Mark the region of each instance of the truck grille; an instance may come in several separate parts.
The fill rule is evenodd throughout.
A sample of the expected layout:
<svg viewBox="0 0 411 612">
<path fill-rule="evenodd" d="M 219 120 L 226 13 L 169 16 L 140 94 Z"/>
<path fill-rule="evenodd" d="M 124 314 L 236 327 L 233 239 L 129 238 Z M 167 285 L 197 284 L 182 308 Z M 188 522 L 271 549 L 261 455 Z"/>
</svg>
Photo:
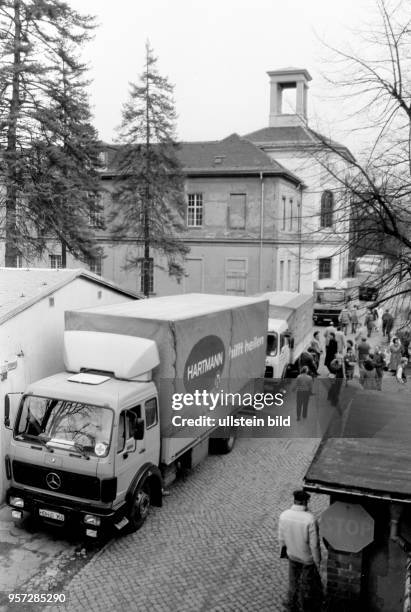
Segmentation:
<svg viewBox="0 0 411 612">
<path fill-rule="evenodd" d="M 52 468 L 53 467 L 46 468 L 19 461 L 13 461 L 13 474 L 14 480 L 18 483 L 34 487 L 55 493 L 64 494 L 87 499 L 96 500 L 100 500 L 100 480 L 95 477 L 65 471 Z M 58 477 L 48 479 L 52 486 L 47 483 L 47 476 L 52 473 Z M 55 483 L 60 485 L 56 488 Z"/>
</svg>

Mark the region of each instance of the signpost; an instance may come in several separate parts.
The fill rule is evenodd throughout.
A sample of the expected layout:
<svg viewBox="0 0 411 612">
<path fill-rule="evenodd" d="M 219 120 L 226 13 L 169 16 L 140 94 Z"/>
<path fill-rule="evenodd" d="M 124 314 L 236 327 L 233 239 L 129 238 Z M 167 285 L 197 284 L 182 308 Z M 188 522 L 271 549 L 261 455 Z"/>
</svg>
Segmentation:
<svg viewBox="0 0 411 612">
<path fill-rule="evenodd" d="M 361 505 L 341 502 L 335 502 L 322 513 L 319 525 L 320 529 L 320 535 L 327 540 L 330 545 L 336 550 L 353 553 L 357 553 L 373 541 L 374 537 L 374 520 L 364 509 Z"/>
</svg>

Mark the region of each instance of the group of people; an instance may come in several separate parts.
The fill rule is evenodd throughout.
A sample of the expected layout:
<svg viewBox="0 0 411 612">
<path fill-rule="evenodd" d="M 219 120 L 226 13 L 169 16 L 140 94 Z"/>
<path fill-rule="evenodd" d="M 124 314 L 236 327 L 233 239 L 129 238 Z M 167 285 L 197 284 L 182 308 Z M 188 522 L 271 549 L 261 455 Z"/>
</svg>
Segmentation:
<svg viewBox="0 0 411 612">
<path fill-rule="evenodd" d="M 332 405 L 338 406 L 341 387 L 353 379 L 356 367 L 358 366 L 360 383 L 366 390 L 382 390 L 382 382 L 385 371 L 389 371 L 402 384 L 406 382 L 406 367 L 408 363 L 408 346 L 411 340 L 411 331 L 408 327 L 397 331 L 397 335 L 391 339 L 394 319 L 387 308 L 381 318 L 383 336 L 388 338 L 389 343 L 387 347 L 376 346 L 372 348 L 369 340 L 379 315 L 370 308 L 366 314 L 363 325 L 360 324 L 357 308 L 355 306 L 350 310 L 346 307 L 342 309 L 339 320 L 340 324 L 337 328 L 332 322 L 324 331 L 324 349 L 321 340 L 319 331 L 315 331 L 309 347 L 300 356 L 299 368 L 300 372 L 296 382 L 297 400 L 297 420 L 307 417 L 309 399 L 313 392 L 313 379 L 318 375 L 321 358 L 324 352 L 324 364 L 333 380 L 328 393 L 328 398 Z M 353 339 L 347 339 L 347 329 L 351 324 L 351 332 L 355 334 Z M 404 341 L 400 340 L 401 333 Z"/>
</svg>

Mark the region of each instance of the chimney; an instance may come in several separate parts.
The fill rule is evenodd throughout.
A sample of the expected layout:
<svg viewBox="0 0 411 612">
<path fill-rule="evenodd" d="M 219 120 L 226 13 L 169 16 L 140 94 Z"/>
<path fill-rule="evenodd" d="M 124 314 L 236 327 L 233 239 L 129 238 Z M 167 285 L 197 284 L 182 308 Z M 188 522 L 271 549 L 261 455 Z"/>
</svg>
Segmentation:
<svg viewBox="0 0 411 612">
<path fill-rule="evenodd" d="M 269 127 L 284 127 L 301 125 L 307 122 L 307 100 L 308 82 L 313 80 L 307 70 L 296 68 L 287 68 L 279 70 L 271 71 L 267 73 L 270 78 L 270 104 Z M 283 92 L 286 88 L 295 90 L 295 112 L 291 113 L 287 112 L 287 108 L 283 113 Z"/>
</svg>

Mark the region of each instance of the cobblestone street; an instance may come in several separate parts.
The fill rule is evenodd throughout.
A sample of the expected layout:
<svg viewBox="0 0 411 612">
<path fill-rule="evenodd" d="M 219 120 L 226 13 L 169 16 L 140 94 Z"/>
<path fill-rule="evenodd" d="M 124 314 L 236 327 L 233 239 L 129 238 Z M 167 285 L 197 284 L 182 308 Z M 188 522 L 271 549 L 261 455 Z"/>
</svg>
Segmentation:
<svg viewBox="0 0 411 612">
<path fill-rule="evenodd" d="M 190 474 L 185 482 L 178 482 L 172 486 L 162 509 L 153 509 L 147 522 L 140 531 L 112 542 L 63 588 L 70 603 L 58 608 L 73 611 L 85 609 L 92 611 L 118 610 L 200 612 L 281 611 L 286 594 L 288 563 L 279 559 L 277 540 L 277 521 L 279 513 L 290 505 L 290 492 L 300 484 L 319 441 L 315 439 L 239 439 L 232 454 L 225 456 L 211 456 Z M 311 504 L 316 513 L 327 507 L 327 499 L 313 497 Z"/>
</svg>

